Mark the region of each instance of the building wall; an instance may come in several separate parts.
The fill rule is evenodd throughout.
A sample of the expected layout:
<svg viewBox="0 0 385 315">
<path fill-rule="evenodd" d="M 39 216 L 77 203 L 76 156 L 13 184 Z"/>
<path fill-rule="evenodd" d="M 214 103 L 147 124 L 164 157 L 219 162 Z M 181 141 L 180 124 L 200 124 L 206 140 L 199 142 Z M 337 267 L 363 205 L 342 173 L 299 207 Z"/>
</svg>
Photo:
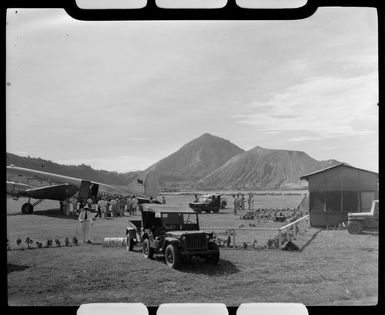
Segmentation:
<svg viewBox="0 0 385 315">
<path fill-rule="evenodd" d="M 309 183 L 310 203 L 309 209 L 310 217 L 310 222 L 312 226 L 317 226 L 336 225 L 341 222 L 346 221 L 348 212 L 367 211 L 370 209 L 371 202 L 378 197 L 377 174 L 370 173 L 360 170 L 344 166 L 340 166 L 323 172 L 313 175 L 308 178 Z"/>
</svg>

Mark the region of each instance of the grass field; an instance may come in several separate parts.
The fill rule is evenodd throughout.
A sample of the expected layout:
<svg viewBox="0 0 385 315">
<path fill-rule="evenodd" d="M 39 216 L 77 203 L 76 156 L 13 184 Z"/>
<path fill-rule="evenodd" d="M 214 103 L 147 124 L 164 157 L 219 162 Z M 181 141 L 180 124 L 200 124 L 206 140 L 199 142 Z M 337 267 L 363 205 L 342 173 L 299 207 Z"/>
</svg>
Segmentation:
<svg viewBox="0 0 385 315">
<path fill-rule="evenodd" d="M 169 269 L 161 256 L 147 261 L 136 246 L 135 252 L 127 252 L 125 248 L 100 246 L 103 238 L 110 236 L 123 236 L 128 217 L 97 220 L 92 229 L 92 237 L 95 243 L 77 246 L 19 250 L 14 240 L 19 237 L 24 240 L 26 236 L 38 241 L 75 236 L 78 226 L 76 220 L 59 215 L 57 210 L 39 211 L 40 210 L 57 208 L 57 203 L 47 202 L 38 206 L 34 215 L 19 215 L 22 201 L 9 200 L 7 212 L 7 235 L 13 248 L 8 253 L 8 297 L 10 305 L 75 305 L 92 302 L 142 302 L 149 305 L 171 302 L 222 302 L 229 306 L 236 306 L 244 302 L 301 302 L 307 305 L 351 305 L 358 304 L 373 305 L 377 303 L 378 280 L 378 234 L 372 233 L 351 236 L 346 230 L 324 230 L 311 228 L 299 236 L 296 242 L 303 251 L 289 252 L 277 250 L 231 249 L 221 248 L 221 259 L 218 266 L 207 265 L 203 260 L 194 259 L 179 270 Z M 202 226 L 238 226 L 241 221 L 229 208 L 218 214 L 201 214 L 200 221 Z M 266 196 L 257 198 L 262 207 L 294 207 L 301 196 Z M 186 201 L 191 201 L 192 196 L 166 196 L 168 203 L 186 205 Z"/>
</svg>

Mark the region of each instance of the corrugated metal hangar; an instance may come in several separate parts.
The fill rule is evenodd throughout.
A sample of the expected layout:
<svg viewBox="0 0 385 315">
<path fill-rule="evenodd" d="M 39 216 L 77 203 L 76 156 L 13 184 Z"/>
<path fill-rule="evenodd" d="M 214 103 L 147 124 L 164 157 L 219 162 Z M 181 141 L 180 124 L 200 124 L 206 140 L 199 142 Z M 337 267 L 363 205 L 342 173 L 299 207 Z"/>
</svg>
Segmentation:
<svg viewBox="0 0 385 315">
<path fill-rule="evenodd" d="M 309 181 L 309 205 L 310 225 L 315 227 L 334 226 L 347 221 L 347 214 L 350 212 L 362 212 L 369 211 L 371 206 L 372 200 L 378 199 L 378 174 L 367 170 L 356 168 L 344 163 L 342 163 L 322 170 L 301 176 L 300 178 Z"/>
</svg>

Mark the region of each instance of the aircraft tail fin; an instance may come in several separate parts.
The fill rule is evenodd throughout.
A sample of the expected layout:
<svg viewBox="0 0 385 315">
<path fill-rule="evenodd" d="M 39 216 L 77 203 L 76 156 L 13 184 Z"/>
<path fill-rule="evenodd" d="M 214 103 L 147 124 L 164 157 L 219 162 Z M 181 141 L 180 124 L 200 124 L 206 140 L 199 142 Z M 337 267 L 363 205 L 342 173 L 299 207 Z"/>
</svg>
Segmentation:
<svg viewBox="0 0 385 315">
<path fill-rule="evenodd" d="M 131 183 L 128 184 L 128 190 L 133 194 L 137 194 L 143 196 L 152 197 L 156 199 L 158 195 L 158 185 L 159 175 L 156 171 L 151 171 L 146 173 L 142 173 L 136 176 Z"/>
</svg>

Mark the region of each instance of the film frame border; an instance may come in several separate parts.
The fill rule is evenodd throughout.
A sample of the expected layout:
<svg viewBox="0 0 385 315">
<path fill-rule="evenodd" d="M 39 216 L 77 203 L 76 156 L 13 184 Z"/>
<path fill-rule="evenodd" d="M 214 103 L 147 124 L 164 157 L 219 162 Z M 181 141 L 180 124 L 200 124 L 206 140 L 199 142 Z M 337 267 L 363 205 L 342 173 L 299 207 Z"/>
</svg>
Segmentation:
<svg viewBox="0 0 385 315">
<path fill-rule="evenodd" d="M 159 21 L 166 20 L 170 21 L 187 20 L 293 20 L 309 18 L 319 7 L 362 7 L 375 8 L 377 12 L 378 44 L 378 92 L 379 122 L 383 116 L 385 80 L 385 11 L 381 0 L 308 0 L 304 6 L 296 8 L 271 9 L 251 8 L 242 8 L 236 5 L 236 0 L 227 0 L 227 4 L 221 8 L 196 9 L 186 8 L 181 9 L 156 7 L 155 0 L 147 0 L 146 7 L 135 9 L 82 9 L 77 6 L 75 0 L 5 0 L 4 20 L 6 20 L 7 9 L 17 8 L 30 9 L 36 8 L 47 9 L 64 9 L 71 18 L 86 21 L 110 21 L 114 20 L 123 21 Z M 380 266 L 385 266 L 384 255 L 384 232 L 385 220 L 383 211 L 380 220 L 379 243 L 378 304 L 374 306 L 306 306 L 310 315 L 345 313 L 360 313 L 377 314 L 384 310 L 385 293 L 384 289 L 385 279 L 385 270 Z M 56 313 L 71 314 L 76 314 L 78 306 L 40 306 L 36 307 L 30 306 L 8 306 L 7 286 L 7 274 L 2 272 L 2 283 L 4 287 L 1 296 L 1 309 L 5 310 L 7 314 L 26 314 L 37 311 L 41 315 Z M 6 28 L 4 22 L 3 41 L 3 49 L 4 55 L 3 64 L 4 68 L 3 85 L 3 115 L 4 119 L 3 130 L 6 135 L 5 112 L 6 101 L 5 97 L 6 81 L 5 73 L 6 65 L 6 47 L 5 38 Z M 6 213 L 2 212 L 3 219 L 1 221 L 4 240 L 6 236 Z M 236 315 L 238 306 L 226 306 L 229 315 Z M 380 126 L 379 128 L 379 162 L 383 156 L 381 148 L 382 140 Z M 159 306 L 147 306 L 149 315 L 156 314 Z M 7 270 L 6 260 L 3 260 L 3 272 Z M 3 136 L 3 152 L 6 152 L 5 140 Z M 3 257 L 6 257 L 6 249 L 3 245 Z M 382 173 L 380 161 L 379 170 L 379 174 Z M 2 205 L 6 208 L 6 199 Z M 380 200 L 384 199 L 380 193 Z"/>
</svg>

